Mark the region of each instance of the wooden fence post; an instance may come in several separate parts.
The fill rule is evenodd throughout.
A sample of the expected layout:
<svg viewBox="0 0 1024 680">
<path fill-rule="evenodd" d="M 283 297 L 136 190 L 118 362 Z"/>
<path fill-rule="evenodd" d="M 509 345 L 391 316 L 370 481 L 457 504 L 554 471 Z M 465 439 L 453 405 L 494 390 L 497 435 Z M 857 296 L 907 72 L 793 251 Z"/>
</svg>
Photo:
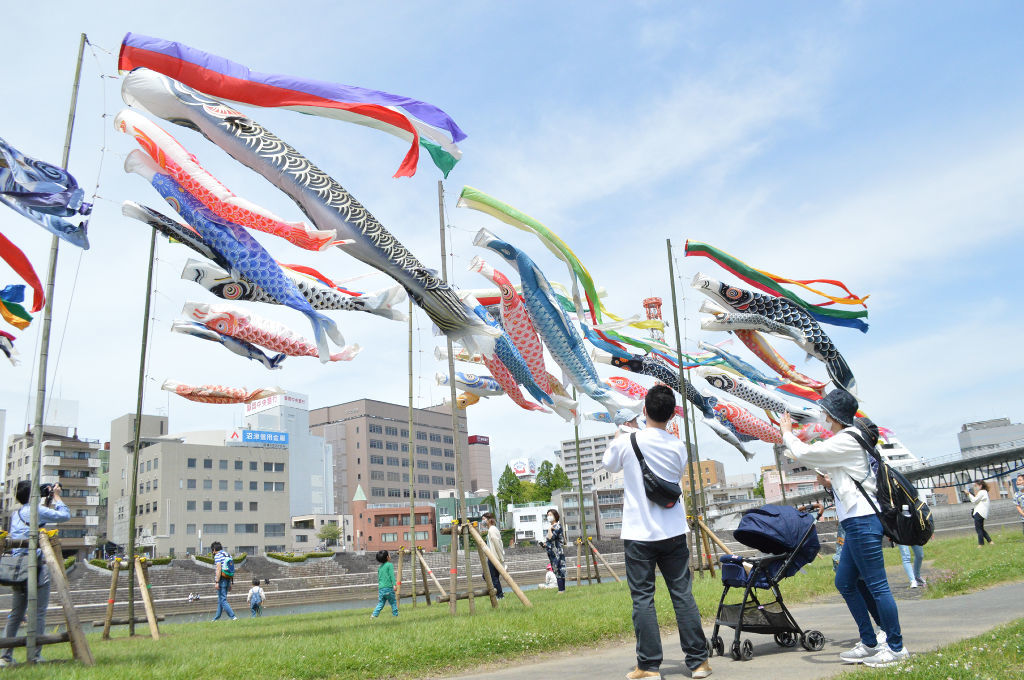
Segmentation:
<svg viewBox="0 0 1024 680">
<path fill-rule="evenodd" d="M 152 598 L 150 583 L 148 572 L 148 561 L 137 556 L 136 559 L 136 574 L 138 575 L 140 588 L 149 628 L 152 639 L 159 640 L 160 636 L 155 609 Z"/>
<path fill-rule="evenodd" d="M 64 611 L 70 641 L 74 658 L 84 665 L 90 666 L 94 665 L 94 660 L 86 638 L 82 631 L 81 624 L 74 606 L 64 570 L 63 561 L 57 557 L 51 544 L 48 533 L 42 529 L 39 533 L 39 544 L 49 568 L 51 576 L 51 587 L 55 589 Z"/>
<path fill-rule="evenodd" d="M 115 558 L 113 566 L 111 583 L 104 622 L 104 626 L 101 639 L 106 640 L 110 640 L 110 631 L 116 597 L 116 592 L 120 567 L 120 558 Z"/>
</svg>

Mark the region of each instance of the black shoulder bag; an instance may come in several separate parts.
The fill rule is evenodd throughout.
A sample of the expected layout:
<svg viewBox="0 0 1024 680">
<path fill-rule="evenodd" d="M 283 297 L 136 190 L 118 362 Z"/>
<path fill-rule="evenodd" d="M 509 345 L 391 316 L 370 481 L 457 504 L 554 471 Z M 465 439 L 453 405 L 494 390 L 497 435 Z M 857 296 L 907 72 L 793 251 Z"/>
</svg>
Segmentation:
<svg viewBox="0 0 1024 680">
<path fill-rule="evenodd" d="M 3 554 L 0 558 L 0 585 L 13 586 L 27 583 L 29 566 L 29 554 L 27 552 L 19 554 Z M 43 561 L 40 559 L 37 567 L 41 567 Z M 19 508 L 19 516 L 24 520 Z"/>
<path fill-rule="evenodd" d="M 658 476 L 649 468 L 639 447 L 636 438 L 636 433 L 631 433 L 630 441 L 640 466 L 646 497 L 652 502 L 661 507 L 666 509 L 674 507 L 682 494 L 680 484 L 664 480 Z"/>
</svg>

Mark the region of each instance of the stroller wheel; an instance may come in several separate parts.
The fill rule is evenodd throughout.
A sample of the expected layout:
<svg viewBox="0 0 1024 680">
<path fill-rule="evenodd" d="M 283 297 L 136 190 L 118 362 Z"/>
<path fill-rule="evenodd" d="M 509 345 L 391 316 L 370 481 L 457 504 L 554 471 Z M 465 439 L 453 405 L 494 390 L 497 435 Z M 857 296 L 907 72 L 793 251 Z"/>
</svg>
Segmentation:
<svg viewBox="0 0 1024 680">
<path fill-rule="evenodd" d="M 741 647 L 740 643 L 737 641 L 732 643 L 731 649 L 731 653 L 734 660 L 739 660 L 742 658 Z"/>
<path fill-rule="evenodd" d="M 753 656 L 753 643 L 748 639 L 742 642 L 741 653 L 743 660 L 750 660 Z"/>
<path fill-rule="evenodd" d="M 801 640 L 803 647 L 809 651 L 819 651 L 824 648 L 825 640 L 824 636 L 819 630 L 809 630 L 804 633 Z"/>
<path fill-rule="evenodd" d="M 777 644 L 782 647 L 790 648 L 795 646 L 797 642 L 797 637 L 792 631 L 783 631 L 774 635 L 774 639 Z"/>
<path fill-rule="evenodd" d="M 724 646 L 724 639 L 720 636 L 714 636 L 711 641 L 713 648 L 715 653 L 720 656 L 724 656 L 725 649 Z"/>
</svg>

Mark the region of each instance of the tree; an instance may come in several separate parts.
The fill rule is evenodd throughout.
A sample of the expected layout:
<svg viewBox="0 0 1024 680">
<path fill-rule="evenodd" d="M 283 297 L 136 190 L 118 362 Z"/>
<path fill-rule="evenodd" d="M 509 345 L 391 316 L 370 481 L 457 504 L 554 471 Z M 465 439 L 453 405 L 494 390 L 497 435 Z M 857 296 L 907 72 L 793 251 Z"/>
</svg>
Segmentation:
<svg viewBox="0 0 1024 680">
<path fill-rule="evenodd" d="M 521 491 L 520 486 L 520 481 L 507 464 L 499 480 L 496 496 L 502 501 L 504 508 L 509 503 L 515 503 L 520 502 Z"/>
<path fill-rule="evenodd" d="M 317 538 L 329 545 L 333 545 L 341 538 L 341 530 L 339 526 L 335 524 L 324 524 L 316 534 Z"/>
<path fill-rule="evenodd" d="M 525 481 L 520 480 L 520 500 L 517 502 L 526 503 L 540 501 L 549 501 L 551 496 L 550 491 L 535 482 Z"/>
<path fill-rule="evenodd" d="M 568 477 L 561 465 L 555 465 L 551 475 L 549 486 L 552 492 L 561 489 L 569 489 L 573 488 L 572 482 Z"/>
<path fill-rule="evenodd" d="M 538 469 L 535 480 L 537 487 L 543 491 L 548 493 L 548 498 L 550 498 L 551 484 L 551 478 L 553 470 L 553 464 L 549 461 L 545 460 L 541 464 Z"/>
<path fill-rule="evenodd" d="M 754 488 L 753 492 L 756 497 L 765 498 L 764 487 L 764 475 L 762 474 L 757 484 Z"/>
</svg>

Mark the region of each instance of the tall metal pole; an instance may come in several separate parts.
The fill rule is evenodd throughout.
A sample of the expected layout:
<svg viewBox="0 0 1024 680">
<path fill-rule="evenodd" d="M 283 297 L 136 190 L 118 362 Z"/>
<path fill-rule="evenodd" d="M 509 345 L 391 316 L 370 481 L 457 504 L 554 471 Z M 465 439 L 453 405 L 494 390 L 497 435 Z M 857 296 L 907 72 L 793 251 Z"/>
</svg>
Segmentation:
<svg viewBox="0 0 1024 680">
<path fill-rule="evenodd" d="M 684 374 L 682 352 L 682 342 L 678 312 L 677 297 L 671 243 L 670 239 L 666 239 L 672 301 L 673 317 L 677 348 L 677 358 L 679 369 L 679 388 L 681 396 L 685 402 L 685 394 L 686 382 Z M 684 427 L 685 440 L 688 456 L 687 466 L 690 478 L 690 509 L 694 517 L 694 524 L 693 528 L 697 558 L 698 572 L 701 568 L 702 562 L 699 539 L 700 533 L 700 525 L 696 520 L 698 512 L 694 474 L 699 474 L 699 468 L 695 466 L 694 452 L 688 427 Z M 693 420 L 692 410 L 689 415 L 689 421 Z"/>
<path fill-rule="evenodd" d="M 148 342 L 148 332 L 156 239 L 156 230 L 151 228 L 151 237 L 149 251 L 149 259 L 140 357 L 136 412 L 134 426 L 134 441 L 132 450 L 131 483 L 129 499 L 128 562 L 129 567 L 128 592 L 128 624 L 130 637 L 135 634 L 134 600 L 135 572 L 136 566 L 135 561 L 138 471 L 138 463 L 141 433 L 141 425 L 145 379 L 145 365 Z"/>
<path fill-rule="evenodd" d="M 456 405 L 454 354 L 453 344 L 450 336 L 446 335 L 449 375 L 450 397 L 450 409 L 452 424 L 454 446 L 456 457 L 456 478 L 458 501 L 459 521 L 467 521 L 467 516 L 463 478 L 464 462 L 463 457 L 464 453 L 460 444 L 460 435 Z M 443 182 L 438 180 L 438 191 L 441 255 L 441 269 L 443 281 L 448 284 L 444 207 L 444 193 Z M 462 532 L 465 552 L 465 564 L 469 607 L 471 615 L 475 610 L 469 552 L 469 532 Z M 456 614 L 456 574 L 453 567 L 451 576 L 450 609 L 451 614 Z M 457 534 L 453 527 L 451 548 L 454 556 L 458 549 Z M 453 556 L 453 566 L 456 561 Z"/>
<path fill-rule="evenodd" d="M 408 429 L 410 506 L 409 511 L 412 552 L 411 566 L 412 598 L 413 607 L 417 605 L 416 588 L 416 578 L 417 550 L 415 524 L 415 489 L 414 434 L 414 390 L 413 367 L 413 302 L 410 294 L 409 298 L 408 351 L 408 370 L 409 374 L 408 391 Z"/>
<path fill-rule="evenodd" d="M 38 511 L 42 448 L 49 346 L 52 319 L 53 295 L 59 247 L 59 237 L 53 236 L 51 242 L 46 284 L 46 294 L 41 331 L 40 350 L 35 411 L 33 424 L 34 436 L 31 464 L 29 543 L 29 563 L 27 589 L 27 626 L 26 649 L 27 657 L 30 661 L 36 657 L 39 626 L 37 611 L 38 593 L 38 557 L 37 553 L 39 521 Z M 62 168 L 67 169 L 74 126 L 84 49 L 87 39 L 86 34 L 81 33 L 72 90 L 65 139 L 62 156 Z"/>
</svg>

